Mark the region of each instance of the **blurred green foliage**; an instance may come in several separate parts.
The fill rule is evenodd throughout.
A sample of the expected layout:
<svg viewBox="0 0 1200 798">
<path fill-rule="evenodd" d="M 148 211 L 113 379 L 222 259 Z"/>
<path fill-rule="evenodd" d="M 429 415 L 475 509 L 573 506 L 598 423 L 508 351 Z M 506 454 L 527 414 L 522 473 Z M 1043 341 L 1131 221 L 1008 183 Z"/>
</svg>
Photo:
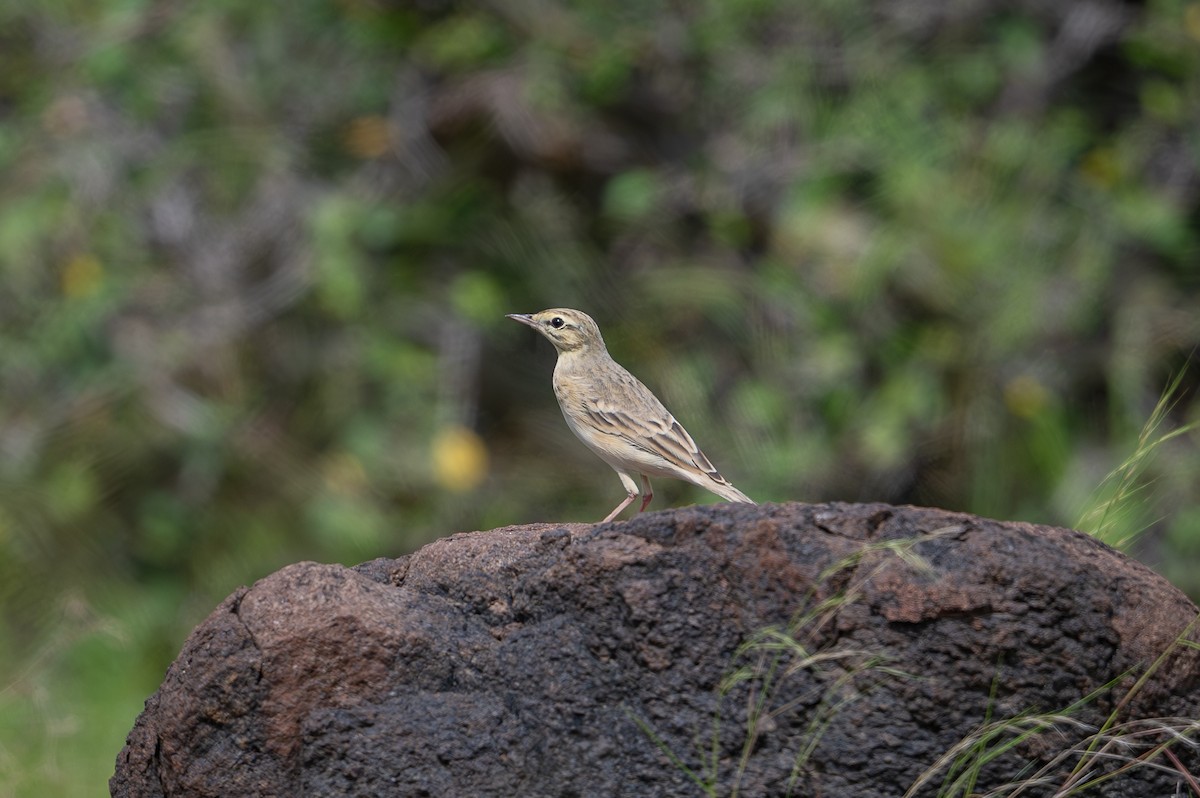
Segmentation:
<svg viewBox="0 0 1200 798">
<path fill-rule="evenodd" d="M 1108 473 L 1130 456 L 1164 386 L 1192 360 L 1200 335 L 1200 3 L 1159 0 L 1146 5 L 730 0 L 715 3 L 501 1 L 476 8 L 437 0 L 205 4 L 58 1 L 0 6 L 0 543 L 0 795 L 95 795 L 132 721 L 189 629 L 231 590 L 298 559 L 349 562 L 402 553 L 444 533 L 524 522 L 598 519 L 622 494 L 615 476 L 569 435 L 550 393 L 551 350 L 502 314 L 574 305 L 598 318 L 613 354 L 659 392 L 734 484 L 761 500 L 872 500 L 931 504 L 1007 519 L 1074 524 Z M 1138 552 L 1193 595 L 1200 595 L 1200 437 L 1194 431 L 1156 447 L 1129 523 L 1149 527 Z M 1195 366 L 1185 374 L 1162 431 L 1200 420 Z M 714 499 L 684 485 L 661 484 L 655 507 Z"/>
</svg>

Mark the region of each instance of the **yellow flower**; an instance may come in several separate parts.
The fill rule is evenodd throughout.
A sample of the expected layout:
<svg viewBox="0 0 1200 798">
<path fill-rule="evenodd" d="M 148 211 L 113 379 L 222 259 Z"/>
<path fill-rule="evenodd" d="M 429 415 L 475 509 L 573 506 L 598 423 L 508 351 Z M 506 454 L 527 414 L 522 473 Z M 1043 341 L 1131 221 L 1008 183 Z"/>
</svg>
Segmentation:
<svg viewBox="0 0 1200 798">
<path fill-rule="evenodd" d="M 431 446 L 431 450 L 435 479 L 441 487 L 454 492 L 468 492 L 477 487 L 488 474 L 488 454 L 485 444 L 474 431 L 458 425 L 452 425 L 440 429 L 434 436 Z"/>
<path fill-rule="evenodd" d="M 381 157 L 391 149 L 393 139 L 391 127 L 387 119 L 377 115 L 356 117 L 347 126 L 343 136 L 343 143 L 347 151 L 358 158 L 371 159 Z"/>
<path fill-rule="evenodd" d="M 92 295 L 97 291 L 104 276 L 103 266 L 95 256 L 88 253 L 77 253 L 68 260 L 63 269 L 61 277 L 61 290 L 65 296 L 72 299 L 81 298 Z"/>
<path fill-rule="evenodd" d="M 1010 412 L 1019 417 L 1029 419 L 1036 417 L 1044 410 L 1050 400 L 1050 392 L 1042 383 L 1032 376 L 1026 374 L 1018 376 L 1009 381 L 1004 390 L 1004 401 Z"/>
</svg>

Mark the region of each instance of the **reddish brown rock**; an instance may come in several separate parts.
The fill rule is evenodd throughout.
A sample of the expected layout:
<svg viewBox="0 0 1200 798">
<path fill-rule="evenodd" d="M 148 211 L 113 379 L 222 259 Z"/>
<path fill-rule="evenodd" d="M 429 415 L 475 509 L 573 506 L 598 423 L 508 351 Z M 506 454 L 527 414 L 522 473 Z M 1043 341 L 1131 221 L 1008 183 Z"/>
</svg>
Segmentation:
<svg viewBox="0 0 1200 798">
<path fill-rule="evenodd" d="M 911 507 L 789 504 L 698 507 L 643 515 L 623 524 L 540 524 L 450 536 L 398 560 L 379 560 L 351 568 L 301 562 L 234 593 L 194 631 L 130 734 L 110 786 L 114 796 L 694 796 L 702 793 L 693 778 L 714 783 L 716 794 L 832 796 L 899 796 L 963 737 L 990 720 L 1065 709 L 1112 681 L 1072 716 L 1094 730 L 1121 704 L 1118 719 L 1200 718 L 1200 651 L 1172 644 L 1196 617 L 1197 608 L 1159 575 L 1080 533 Z M 1041 766 L 1086 737 L 1089 729 L 1062 722 L 983 767 L 975 789 L 996 786 Z M 1095 795 L 1136 797 L 1188 793 L 1182 769 L 1200 773 L 1196 750 L 1181 742 L 1154 760 L 1166 769 L 1140 768 L 1106 782 Z M 1077 753 L 1053 770 L 1049 784 L 1062 784 L 1079 759 Z M 1149 680 L 1130 693 L 1136 675 L 1170 649 Z M 920 794 L 936 794 L 940 773 Z M 1085 771 L 1115 766 L 1106 759 Z"/>
</svg>

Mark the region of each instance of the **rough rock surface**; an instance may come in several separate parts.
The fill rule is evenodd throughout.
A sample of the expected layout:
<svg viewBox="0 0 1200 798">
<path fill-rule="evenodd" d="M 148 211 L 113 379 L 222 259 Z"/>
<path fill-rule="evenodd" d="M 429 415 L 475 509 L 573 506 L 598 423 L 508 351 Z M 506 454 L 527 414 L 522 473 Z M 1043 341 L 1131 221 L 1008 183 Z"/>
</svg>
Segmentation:
<svg viewBox="0 0 1200 798">
<path fill-rule="evenodd" d="M 354 568 L 300 562 L 232 594 L 194 631 L 129 735 L 110 785 L 114 796 L 697 796 L 703 781 L 718 795 L 898 796 L 966 736 L 989 721 L 1064 709 L 1099 690 L 1071 716 L 1094 729 L 1119 707 L 1117 722 L 1200 717 L 1200 650 L 1171 644 L 1194 620 L 1198 608 L 1160 576 L 1081 533 L 912 507 L 786 504 L 697 507 L 654 513 L 611 524 L 544 524 L 452 535 L 401 559 L 372 561 Z M 981 768 L 977 791 L 1030 775 L 1090 732 L 1062 720 Z M 1093 795 L 1142 797 L 1190 794 L 1178 767 L 1200 775 L 1197 752 L 1182 742 L 1153 760 L 1167 769 L 1141 768 L 1106 782 Z M 1065 784 L 1081 753 L 1052 768 L 1048 785 Z M 1148 679 L 1134 689 L 1134 677 L 1170 648 Z M 915 794 L 936 795 L 944 769 Z M 1114 766 L 1100 759 L 1083 772 Z M 1111 749 L 1135 757 L 1145 749 Z"/>
</svg>

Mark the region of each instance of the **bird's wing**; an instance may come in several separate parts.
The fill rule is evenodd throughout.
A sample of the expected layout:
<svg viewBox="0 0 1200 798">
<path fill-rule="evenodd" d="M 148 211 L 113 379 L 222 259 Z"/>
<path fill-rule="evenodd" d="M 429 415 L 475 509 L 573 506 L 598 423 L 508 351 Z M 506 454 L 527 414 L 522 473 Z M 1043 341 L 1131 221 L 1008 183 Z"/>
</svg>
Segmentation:
<svg viewBox="0 0 1200 798">
<path fill-rule="evenodd" d="M 633 414 L 604 401 L 588 402 L 585 411 L 593 426 L 599 432 L 617 436 L 641 450 L 660 457 L 684 471 L 698 471 L 721 484 L 725 481 L 680 423 L 667 411 L 659 405 L 654 413 L 644 412 L 650 408 L 643 406 L 640 413 Z"/>
</svg>

